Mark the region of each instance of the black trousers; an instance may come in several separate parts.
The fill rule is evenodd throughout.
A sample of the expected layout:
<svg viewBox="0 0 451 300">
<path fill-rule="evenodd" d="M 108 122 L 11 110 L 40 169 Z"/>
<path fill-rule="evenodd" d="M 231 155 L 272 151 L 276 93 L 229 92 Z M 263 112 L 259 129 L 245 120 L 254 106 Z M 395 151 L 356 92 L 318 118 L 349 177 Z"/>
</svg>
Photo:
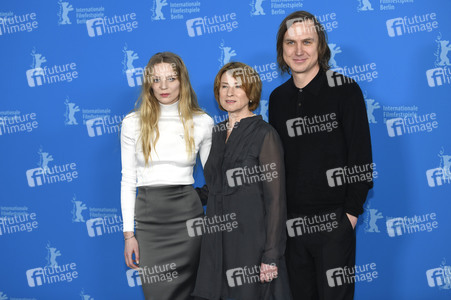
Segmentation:
<svg viewBox="0 0 451 300">
<path fill-rule="evenodd" d="M 354 298 L 354 276 L 356 241 L 355 232 L 343 208 L 333 210 L 322 212 L 315 215 L 288 215 L 287 227 L 289 235 L 287 239 L 286 258 L 291 291 L 294 300 L 349 300 Z"/>
</svg>

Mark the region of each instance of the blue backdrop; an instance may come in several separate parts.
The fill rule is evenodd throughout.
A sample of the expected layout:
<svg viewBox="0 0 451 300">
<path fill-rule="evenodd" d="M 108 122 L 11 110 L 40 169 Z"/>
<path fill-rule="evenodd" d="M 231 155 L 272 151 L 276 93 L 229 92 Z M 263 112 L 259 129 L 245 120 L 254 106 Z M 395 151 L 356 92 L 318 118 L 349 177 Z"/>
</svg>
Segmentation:
<svg viewBox="0 0 451 300">
<path fill-rule="evenodd" d="M 124 264 L 120 206 L 120 152 L 119 125 L 123 117 L 132 109 L 140 90 L 142 69 L 153 54 L 160 51 L 173 51 L 184 59 L 201 106 L 219 123 L 225 115 L 218 109 L 213 96 L 213 79 L 220 67 L 231 60 L 244 62 L 256 68 L 263 81 L 262 105 L 257 111 L 267 120 L 267 103 L 271 91 L 289 78 L 277 69 L 275 45 L 278 26 L 285 16 L 296 10 L 306 10 L 315 14 L 327 29 L 334 68 L 356 80 L 364 93 L 370 124 L 377 177 L 357 227 L 357 265 L 361 271 L 357 279 L 356 299 L 451 299 L 451 198 L 450 86 L 451 82 L 451 2 L 443 0 L 350 0 L 343 1 L 293 0 L 198 1 L 192 0 L 103 1 L 96 0 L 47 1 L 3 1 L 0 5 L 0 54 L 1 69 L 0 138 L 1 144 L 0 203 L 0 299 L 143 299 L 139 278 Z M 196 168 L 196 185 L 203 185 L 202 168 Z"/>
</svg>

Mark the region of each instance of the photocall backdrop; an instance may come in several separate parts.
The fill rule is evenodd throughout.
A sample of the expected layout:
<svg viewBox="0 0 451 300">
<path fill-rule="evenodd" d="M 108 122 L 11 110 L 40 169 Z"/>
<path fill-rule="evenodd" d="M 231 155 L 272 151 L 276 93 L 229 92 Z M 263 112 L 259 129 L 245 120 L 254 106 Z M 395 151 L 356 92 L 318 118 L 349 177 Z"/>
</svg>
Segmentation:
<svg viewBox="0 0 451 300">
<path fill-rule="evenodd" d="M 50 1 L 4 1 L 0 4 L 1 82 L 0 125 L 1 154 L 0 255 L 0 299 L 143 299 L 140 280 L 135 271 L 128 270 L 124 262 L 120 201 L 120 184 L 121 176 L 119 126 L 122 119 L 132 108 L 140 92 L 142 71 L 151 56 L 159 51 L 171 51 L 180 55 L 186 64 L 201 106 L 219 123 L 226 115 L 218 109 L 213 94 L 213 80 L 220 67 L 230 61 L 241 61 L 255 68 L 264 82 L 261 104 L 257 111 L 267 120 L 269 94 L 290 77 L 282 76 L 276 65 L 276 32 L 281 21 L 292 11 L 307 10 L 316 15 L 328 32 L 332 67 L 357 81 L 365 97 L 372 138 L 375 182 L 357 226 L 356 299 L 451 299 L 451 183 L 450 99 L 451 85 L 451 2 L 443 0 L 353 0 L 341 1 L 294 0 L 197 1 L 191 0 L 117 1 L 55 0 Z M 195 170 L 196 187 L 204 184 L 201 164 Z M 338 272 L 329 285 L 346 284 L 343 273 Z"/>
</svg>

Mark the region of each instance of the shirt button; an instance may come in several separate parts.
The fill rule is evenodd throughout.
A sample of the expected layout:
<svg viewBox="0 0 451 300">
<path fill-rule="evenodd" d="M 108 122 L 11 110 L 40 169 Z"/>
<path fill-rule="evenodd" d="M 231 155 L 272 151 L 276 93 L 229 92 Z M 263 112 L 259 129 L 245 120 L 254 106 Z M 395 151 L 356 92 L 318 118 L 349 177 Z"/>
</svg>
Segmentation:
<svg viewBox="0 0 451 300">
<path fill-rule="evenodd" d="M 301 103 L 298 103 L 299 108 L 301 105 Z"/>
</svg>

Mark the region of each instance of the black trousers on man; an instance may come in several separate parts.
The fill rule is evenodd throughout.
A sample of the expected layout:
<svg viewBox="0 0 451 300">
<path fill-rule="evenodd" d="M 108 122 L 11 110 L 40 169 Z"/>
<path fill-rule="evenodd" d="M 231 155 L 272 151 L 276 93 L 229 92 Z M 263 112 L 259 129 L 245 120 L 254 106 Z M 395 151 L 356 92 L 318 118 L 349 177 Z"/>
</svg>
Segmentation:
<svg viewBox="0 0 451 300">
<path fill-rule="evenodd" d="M 286 259 L 290 283 L 293 299 L 300 300 L 351 300 L 354 296 L 354 276 L 356 241 L 355 231 L 352 226 L 346 214 L 341 207 L 334 210 L 323 212 L 315 215 L 322 216 L 329 215 L 335 213 L 335 218 L 336 222 L 330 231 L 326 229 L 333 223 L 315 226 L 311 224 L 307 224 L 308 228 L 301 226 L 294 237 L 289 236 L 287 240 L 286 255 Z M 304 224 L 307 216 L 312 221 L 312 215 L 288 214 L 289 219 L 304 218 Z M 332 222 L 331 218 L 327 218 Z"/>
</svg>

